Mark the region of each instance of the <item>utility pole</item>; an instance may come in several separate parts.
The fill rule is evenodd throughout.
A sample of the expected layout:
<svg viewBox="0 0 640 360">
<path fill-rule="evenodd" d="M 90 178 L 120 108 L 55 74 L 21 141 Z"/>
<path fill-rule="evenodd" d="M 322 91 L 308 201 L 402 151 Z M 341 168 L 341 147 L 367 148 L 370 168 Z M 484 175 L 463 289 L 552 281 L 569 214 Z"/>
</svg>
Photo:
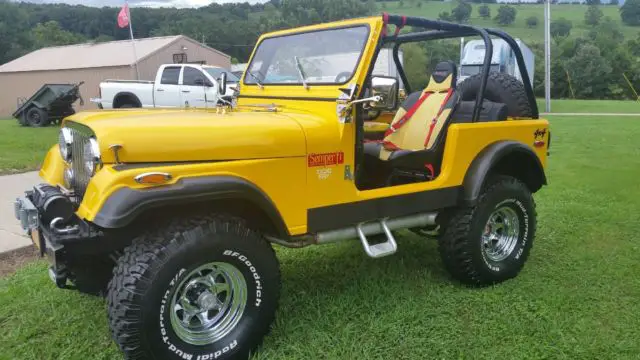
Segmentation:
<svg viewBox="0 0 640 360">
<path fill-rule="evenodd" d="M 545 23 L 545 112 L 551 112 L 551 101 L 550 97 L 551 87 L 551 78 L 550 74 L 551 60 L 551 40 L 550 31 L 551 11 L 550 6 L 551 0 L 545 0 L 545 9 L 544 13 Z"/>
</svg>

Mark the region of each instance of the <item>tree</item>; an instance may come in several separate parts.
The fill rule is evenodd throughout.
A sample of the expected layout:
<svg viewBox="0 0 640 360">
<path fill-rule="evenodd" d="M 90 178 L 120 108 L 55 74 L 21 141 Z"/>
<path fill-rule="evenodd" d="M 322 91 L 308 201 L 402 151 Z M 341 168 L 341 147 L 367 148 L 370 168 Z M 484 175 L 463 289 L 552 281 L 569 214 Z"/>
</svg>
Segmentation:
<svg viewBox="0 0 640 360">
<path fill-rule="evenodd" d="M 478 12 L 481 18 L 487 19 L 491 17 L 490 9 L 487 5 L 483 5 L 478 8 Z"/>
<path fill-rule="evenodd" d="M 640 0 L 628 0 L 620 7 L 620 13 L 622 21 L 627 25 L 632 26 L 640 26 Z"/>
<path fill-rule="evenodd" d="M 550 32 L 553 37 L 559 37 L 557 38 L 566 37 L 569 35 L 572 28 L 572 22 L 563 17 L 562 17 L 557 20 L 552 21 L 550 25 Z"/>
<path fill-rule="evenodd" d="M 600 5 L 601 3 L 601 1 L 599 0 L 587 0 L 584 2 L 588 5 Z"/>
<path fill-rule="evenodd" d="M 604 14 L 598 5 L 590 5 L 585 13 L 585 24 L 586 24 L 593 27 L 594 26 L 598 25 Z"/>
<path fill-rule="evenodd" d="M 460 23 L 464 23 L 468 22 L 472 12 L 472 8 L 471 4 L 463 0 L 460 0 L 454 8 L 452 9 L 451 16 L 456 22 Z"/>
<path fill-rule="evenodd" d="M 507 5 L 501 5 L 498 10 L 498 14 L 496 15 L 495 20 L 499 25 L 507 26 L 515 22 L 517 11 L 515 7 Z"/>
<path fill-rule="evenodd" d="M 619 5 L 619 0 L 610 0 L 609 4 L 612 5 Z"/>
<path fill-rule="evenodd" d="M 411 43 L 403 46 L 403 57 L 410 60 L 405 62 L 404 68 L 407 78 L 410 82 L 411 89 L 421 89 L 425 88 L 429 79 L 429 74 L 426 70 L 428 61 L 425 51 L 418 43 Z"/>
<path fill-rule="evenodd" d="M 537 17 L 535 16 L 531 16 L 526 19 L 526 21 L 527 27 L 532 28 L 536 28 L 538 24 L 539 21 Z"/>
<path fill-rule="evenodd" d="M 444 12 L 439 13 L 438 18 L 439 20 L 448 21 L 453 21 L 453 19 L 450 13 L 446 11 L 442 11 Z"/>
<path fill-rule="evenodd" d="M 82 42 L 86 40 L 83 36 L 69 32 L 70 31 L 63 30 L 58 22 L 52 20 L 43 24 L 41 23 L 31 30 L 34 41 L 34 45 L 38 48 L 54 46 L 74 44 Z"/>
<path fill-rule="evenodd" d="M 586 98 L 601 97 L 609 92 L 608 83 L 608 78 L 612 70 L 606 59 L 601 54 L 599 48 L 590 44 L 584 44 L 578 50 L 575 55 L 566 62 L 566 68 L 569 75 L 577 98 Z"/>
</svg>

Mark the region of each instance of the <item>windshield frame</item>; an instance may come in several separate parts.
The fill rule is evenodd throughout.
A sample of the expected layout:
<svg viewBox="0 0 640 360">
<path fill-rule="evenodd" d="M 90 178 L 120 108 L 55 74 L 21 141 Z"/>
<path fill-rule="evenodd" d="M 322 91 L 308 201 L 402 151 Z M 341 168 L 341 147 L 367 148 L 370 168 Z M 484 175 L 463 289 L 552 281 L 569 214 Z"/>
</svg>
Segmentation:
<svg viewBox="0 0 640 360">
<path fill-rule="evenodd" d="M 352 24 L 319 29 L 314 29 L 303 31 L 287 33 L 279 35 L 264 37 L 256 44 L 255 48 L 250 60 L 247 64 L 246 70 L 241 80 L 243 85 L 250 86 L 259 86 L 255 78 L 253 82 L 247 83 L 247 73 L 250 71 L 259 48 L 265 40 L 298 35 L 303 34 L 345 29 L 357 28 L 361 27 L 366 29 L 363 44 L 356 62 L 349 78 L 342 82 L 316 82 L 308 83 L 309 87 L 322 86 L 341 86 L 351 82 L 357 73 L 360 66 L 371 35 L 371 26 L 367 23 L 358 23 L 356 24 Z M 303 83 L 299 81 L 297 82 L 265 83 L 263 78 L 259 83 L 263 86 L 303 86 Z"/>
</svg>

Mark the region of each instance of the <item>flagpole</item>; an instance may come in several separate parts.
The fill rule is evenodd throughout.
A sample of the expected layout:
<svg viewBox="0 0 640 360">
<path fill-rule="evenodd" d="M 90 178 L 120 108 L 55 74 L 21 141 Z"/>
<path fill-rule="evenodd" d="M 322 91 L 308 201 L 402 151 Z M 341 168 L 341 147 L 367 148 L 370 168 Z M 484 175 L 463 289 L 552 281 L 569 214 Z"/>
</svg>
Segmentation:
<svg viewBox="0 0 640 360">
<path fill-rule="evenodd" d="M 126 6 L 127 4 L 128 19 L 130 34 L 132 45 L 132 47 L 134 55 L 136 75 L 136 80 L 140 80 L 140 78 L 138 66 L 138 61 L 137 54 L 135 46 L 134 38 L 132 28 L 132 22 L 130 13 L 130 9 L 128 5 L 128 1 L 125 1 Z"/>
</svg>

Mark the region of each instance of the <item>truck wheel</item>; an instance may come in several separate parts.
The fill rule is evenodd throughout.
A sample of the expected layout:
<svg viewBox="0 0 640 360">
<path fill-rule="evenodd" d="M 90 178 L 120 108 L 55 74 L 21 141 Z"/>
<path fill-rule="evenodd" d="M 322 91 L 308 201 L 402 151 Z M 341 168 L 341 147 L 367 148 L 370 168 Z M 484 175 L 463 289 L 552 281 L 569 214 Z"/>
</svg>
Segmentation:
<svg viewBox="0 0 640 360">
<path fill-rule="evenodd" d="M 444 265 L 453 277 L 466 284 L 477 286 L 491 285 L 515 277 L 523 267 L 532 246 L 536 228 L 536 217 L 535 204 L 530 191 L 523 183 L 512 177 L 500 176 L 495 178 L 486 185 L 475 206 L 460 208 L 452 217 L 439 243 L 439 250 Z"/>
<path fill-rule="evenodd" d="M 491 72 L 488 76 L 484 98 L 494 102 L 502 103 L 506 105 L 508 110 L 508 116 L 516 118 L 529 118 L 533 117 L 533 111 L 529 102 L 523 83 L 509 74 Z M 481 78 L 481 74 L 477 74 L 467 78 L 457 86 L 457 91 L 460 95 L 462 101 L 474 101 L 480 88 Z"/>
<path fill-rule="evenodd" d="M 47 112 L 34 106 L 27 111 L 26 116 L 26 120 L 28 125 L 34 127 L 43 127 L 48 125 L 49 121 Z"/>
<path fill-rule="evenodd" d="M 274 319 L 280 293 L 280 274 L 278 261 L 272 248 L 259 234 L 247 228 L 241 220 L 216 216 L 200 216 L 176 221 L 163 229 L 151 231 L 138 238 L 126 249 L 116 265 L 113 278 L 108 287 L 108 316 L 112 335 L 127 359 L 231 359 L 246 358 L 262 341 L 269 330 Z"/>
</svg>

